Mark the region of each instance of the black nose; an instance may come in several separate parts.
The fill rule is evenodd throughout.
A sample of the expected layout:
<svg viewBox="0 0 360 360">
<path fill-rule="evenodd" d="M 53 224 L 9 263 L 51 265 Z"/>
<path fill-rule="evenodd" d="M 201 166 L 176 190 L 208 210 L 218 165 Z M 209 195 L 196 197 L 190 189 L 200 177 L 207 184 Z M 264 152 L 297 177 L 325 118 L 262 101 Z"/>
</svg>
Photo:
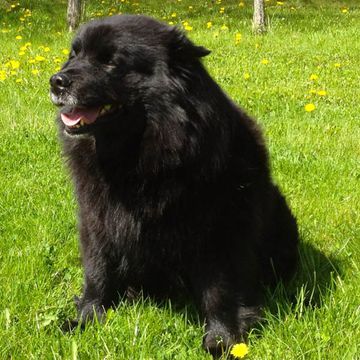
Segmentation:
<svg viewBox="0 0 360 360">
<path fill-rule="evenodd" d="M 69 87 L 71 83 L 71 80 L 69 76 L 64 73 L 57 73 L 50 78 L 50 84 L 53 89 L 63 89 Z"/>
</svg>

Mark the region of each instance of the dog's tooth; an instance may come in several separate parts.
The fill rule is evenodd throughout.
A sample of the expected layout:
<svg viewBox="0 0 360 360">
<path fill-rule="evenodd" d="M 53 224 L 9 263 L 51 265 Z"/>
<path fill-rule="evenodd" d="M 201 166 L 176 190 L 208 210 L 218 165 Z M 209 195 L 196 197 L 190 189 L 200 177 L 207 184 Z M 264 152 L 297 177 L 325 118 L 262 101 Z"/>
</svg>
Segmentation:
<svg viewBox="0 0 360 360">
<path fill-rule="evenodd" d="M 80 121 L 80 126 L 84 126 L 85 124 L 84 120 L 82 118 Z"/>
</svg>

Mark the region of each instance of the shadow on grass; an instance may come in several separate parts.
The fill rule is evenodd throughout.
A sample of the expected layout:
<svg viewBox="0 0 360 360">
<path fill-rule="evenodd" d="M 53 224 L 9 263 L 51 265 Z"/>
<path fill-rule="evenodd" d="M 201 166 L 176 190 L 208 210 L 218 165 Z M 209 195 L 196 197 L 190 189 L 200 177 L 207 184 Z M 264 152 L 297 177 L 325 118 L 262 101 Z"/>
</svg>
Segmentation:
<svg viewBox="0 0 360 360">
<path fill-rule="evenodd" d="M 309 309 L 318 308 L 322 306 L 328 297 L 334 290 L 336 286 L 335 280 L 337 276 L 341 276 L 340 261 L 332 257 L 328 257 L 311 244 L 301 241 L 299 250 L 300 258 L 298 269 L 294 278 L 287 284 L 279 283 L 275 289 L 267 289 L 266 294 L 265 310 L 281 319 L 290 314 L 296 315 L 300 309 Z"/>
</svg>

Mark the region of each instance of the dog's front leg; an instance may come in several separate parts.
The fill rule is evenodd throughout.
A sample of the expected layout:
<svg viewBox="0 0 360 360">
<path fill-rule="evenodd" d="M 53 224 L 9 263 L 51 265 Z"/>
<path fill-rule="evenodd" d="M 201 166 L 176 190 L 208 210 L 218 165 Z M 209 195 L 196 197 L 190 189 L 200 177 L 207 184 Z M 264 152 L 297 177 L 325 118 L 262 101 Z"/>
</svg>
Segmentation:
<svg viewBox="0 0 360 360">
<path fill-rule="evenodd" d="M 84 269 L 84 283 L 82 296 L 75 301 L 78 309 L 78 322 L 82 325 L 88 321 L 92 321 L 96 318 L 100 321 L 107 309 L 117 302 L 120 292 L 119 269 L 112 243 L 107 239 L 105 235 L 96 237 L 89 235 L 84 226 L 80 232 L 80 237 L 82 248 L 82 254 Z"/>
<path fill-rule="evenodd" d="M 219 357 L 236 343 L 245 340 L 250 326 L 260 319 L 260 315 L 259 296 L 258 292 L 260 283 L 257 280 L 257 275 L 253 268 L 249 267 L 249 262 L 245 260 L 244 265 L 237 261 L 232 262 L 231 256 L 226 256 L 218 252 L 219 256 L 210 257 L 206 259 L 202 258 L 195 268 L 193 268 L 193 289 L 196 300 L 205 320 L 205 335 L 203 341 L 204 348 L 212 354 L 215 358 Z"/>
</svg>

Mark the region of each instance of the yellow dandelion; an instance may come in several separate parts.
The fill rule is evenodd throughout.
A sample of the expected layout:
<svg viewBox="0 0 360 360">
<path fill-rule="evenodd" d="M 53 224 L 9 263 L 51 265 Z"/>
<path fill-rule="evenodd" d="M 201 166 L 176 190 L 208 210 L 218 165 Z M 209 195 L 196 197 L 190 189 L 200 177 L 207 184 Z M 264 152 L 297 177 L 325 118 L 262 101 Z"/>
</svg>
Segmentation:
<svg viewBox="0 0 360 360">
<path fill-rule="evenodd" d="M 280 6 L 284 5 L 284 2 L 280 1 L 276 1 L 278 2 L 276 4 Z"/>
<path fill-rule="evenodd" d="M 35 61 L 40 62 L 42 62 L 46 60 L 46 58 L 40 55 L 36 55 L 35 57 Z"/>
<path fill-rule="evenodd" d="M 18 55 L 21 56 L 25 55 L 25 52 L 24 51 L 20 51 L 19 50 Z"/>
<path fill-rule="evenodd" d="M 235 36 L 235 43 L 238 44 L 241 42 L 242 37 L 241 33 L 236 33 Z"/>
<path fill-rule="evenodd" d="M 244 7 L 245 5 L 245 3 L 244 2 L 240 2 L 239 5 L 239 7 Z"/>
<path fill-rule="evenodd" d="M 193 6 L 189 6 L 188 9 L 191 10 L 193 9 Z"/>
<path fill-rule="evenodd" d="M 68 49 L 63 49 L 62 52 L 62 54 L 66 55 L 70 55 L 68 54 L 70 53 Z"/>
<path fill-rule="evenodd" d="M 225 8 L 223 7 L 221 7 L 219 11 L 221 15 L 222 14 L 225 12 Z"/>
<path fill-rule="evenodd" d="M 5 64 L 5 67 L 8 67 L 14 70 L 18 69 L 20 66 L 20 62 L 16 60 L 11 60 Z"/>
<path fill-rule="evenodd" d="M 21 83 L 24 81 L 20 78 L 18 78 L 14 81 L 17 83 Z"/>
<path fill-rule="evenodd" d="M 23 21 L 24 23 L 25 19 L 24 17 L 20 17 L 19 19 L 22 23 Z"/>
<path fill-rule="evenodd" d="M 62 60 L 61 59 L 56 57 L 56 58 L 53 59 L 54 63 L 57 63 L 58 64 L 62 62 Z"/>
<path fill-rule="evenodd" d="M 173 18 L 176 18 L 177 16 L 177 14 L 175 12 L 171 14 L 172 19 Z"/>
<path fill-rule="evenodd" d="M 38 75 L 39 74 L 39 70 L 37 69 L 35 69 L 30 72 L 34 75 Z"/>
<path fill-rule="evenodd" d="M 311 74 L 309 79 L 313 81 L 318 80 L 318 75 L 314 74 Z"/>
<path fill-rule="evenodd" d="M 346 8 L 344 8 L 340 11 L 345 14 L 348 13 L 348 9 Z"/>
<path fill-rule="evenodd" d="M 244 343 L 238 343 L 240 344 L 235 344 L 232 348 L 231 352 L 230 353 L 233 357 L 242 359 L 243 358 L 248 354 L 249 350 L 248 351 L 248 346 Z"/>
<path fill-rule="evenodd" d="M 30 64 L 33 64 L 37 61 L 35 59 L 31 58 L 28 60 L 29 65 Z"/>
<path fill-rule="evenodd" d="M 24 46 L 26 47 L 30 47 L 32 45 L 31 42 L 26 42 Z"/>
<path fill-rule="evenodd" d="M 21 40 L 22 38 L 22 36 L 20 35 L 18 35 L 14 38 L 17 40 Z"/>
<path fill-rule="evenodd" d="M 50 48 L 48 47 L 44 47 L 43 50 L 45 52 L 49 52 L 50 50 Z"/>
<path fill-rule="evenodd" d="M 208 30 L 209 29 L 212 27 L 212 22 L 209 21 L 209 23 L 208 21 L 206 25 Z"/>
<path fill-rule="evenodd" d="M 339 68 L 341 67 L 341 64 L 339 63 L 334 63 L 334 67 Z"/>
<path fill-rule="evenodd" d="M 186 31 L 192 31 L 193 29 L 193 27 L 189 25 L 185 25 L 184 28 Z"/>
<path fill-rule="evenodd" d="M 55 68 L 55 72 L 59 72 L 57 71 L 61 70 L 61 68 L 62 67 L 58 66 Z"/>
<path fill-rule="evenodd" d="M 309 91 L 310 95 L 311 93 L 312 95 L 317 93 L 318 92 L 314 89 L 310 89 Z"/>
<path fill-rule="evenodd" d="M 304 107 L 306 112 L 311 112 L 315 110 L 316 108 L 316 107 L 313 103 L 309 103 L 304 106 L 306 107 Z"/>
<path fill-rule="evenodd" d="M 174 22 L 171 21 L 167 23 L 170 25 L 174 25 Z"/>
<path fill-rule="evenodd" d="M 2 70 L 0 70 L 0 81 L 4 81 L 7 77 L 6 71 Z"/>
<path fill-rule="evenodd" d="M 269 60 L 265 58 L 261 60 L 261 64 L 265 65 L 269 64 Z"/>
<path fill-rule="evenodd" d="M 320 96 L 326 96 L 327 94 L 328 93 L 324 90 L 320 90 L 316 93 Z"/>
<path fill-rule="evenodd" d="M 250 74 L 246 72 L 246 74 L 245 72 L 243 76 L 245 80 L 248 80 L 250 78 Z"/>
</svg>

